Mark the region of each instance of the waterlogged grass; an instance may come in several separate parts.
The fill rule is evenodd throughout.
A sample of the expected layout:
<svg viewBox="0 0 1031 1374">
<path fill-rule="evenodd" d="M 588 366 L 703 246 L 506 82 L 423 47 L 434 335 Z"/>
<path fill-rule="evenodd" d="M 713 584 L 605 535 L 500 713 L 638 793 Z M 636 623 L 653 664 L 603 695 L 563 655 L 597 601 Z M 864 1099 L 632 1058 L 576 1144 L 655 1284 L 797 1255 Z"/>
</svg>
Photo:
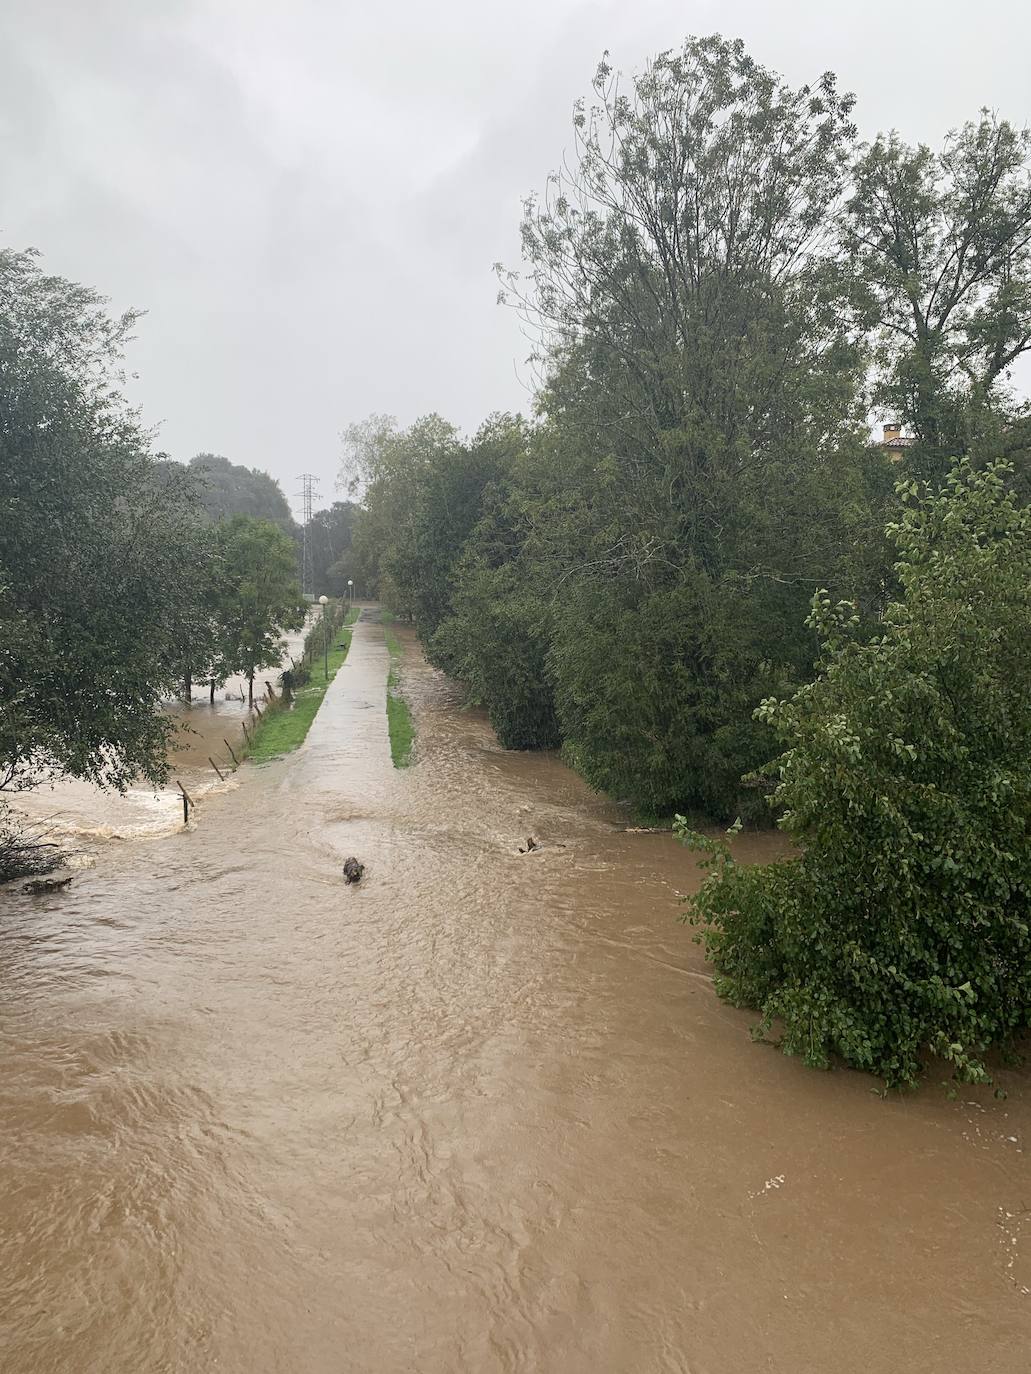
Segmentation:
<svg viewBox="0 0 1031 1374">
<path fill-rule="evenodd" d="M 281 706 L 268 712 L 251 733 L 250 758 L 257 761 L 266 761 L 296 749 L 304 740 L 322 701 L 329 684 L 346 659 L 351 641 L 351 629 L 344 628 L 339 631 L 337 638 L 343 647 L 331 646 L 328 661 L 328 681 L 324 679 L 324 659 L 316 656 L 311 666 L 312 680 L 296 692 L 292 707 Z M 360 612 L 355 611 L 348 614 L 348 623 L 352 624 Z"/>
<path fill-rule="evenodd" d="M 392 759 L 395 767 L 401 768 L 410 765 L 415 735 L 415 726 L 408 703 L 400 693 L 400 675 L 398 666 L 402 651 L 401 646 L 395 635 L 386 626 L 393 621 L 393 617 L 384 616 L 384 638 L 391 657 L 391 664 L 387 682 L 386 705 L 389 735 Z"/>
<path fill-rule="evenodd" d="M 403 697 L 396 692 L 397 680 L 395 672 L 392 668 L 388 677 L 387 698 L 387 713 L 391 752 L 394 765 L 399 768 L 408 766 L 411 761 L 411 754 L 414 742 L 415 729 L 409 706 Z"/>
</svg>

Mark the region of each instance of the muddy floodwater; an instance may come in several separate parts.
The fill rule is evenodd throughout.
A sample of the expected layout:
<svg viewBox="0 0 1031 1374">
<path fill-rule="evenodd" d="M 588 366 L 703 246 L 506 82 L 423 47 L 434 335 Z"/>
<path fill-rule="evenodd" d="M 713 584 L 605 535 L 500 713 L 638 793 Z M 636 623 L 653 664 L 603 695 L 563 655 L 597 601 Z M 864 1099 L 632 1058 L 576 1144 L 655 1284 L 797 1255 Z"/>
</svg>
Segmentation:
<svg viewBox="0 0 1031 1374">
<path fill-rule="evenodd" d="M 625 818 L 553 758 L 508 753 L 409 644 L 407 678 L 419 730 L 415 767 L 392 769 L 383 714 L 387 657 L 379 625 L 363 622 L 302 750 L 207 795 L 189 832 L 96 843 L 97 860 L 61 895 L 0 894 L 0 1368 L 7 1374 L 307 1374 L 510 1371 L 718 1374 L 1025 1374 L 1031 1367 L 1031 1113 L 1026 1072 L 1003 1071 L 1004 1101 L 979 1088 L 950 1101 L 933 1082 L 912 1097 L 880 1100 L 870 1079 L 852 1072 L 814 1073 L 749 1039 L 750 1018 L 715 999 L 701 954 L 677 919 L 678 894 L 699 881 L 693 857 L 667 836 L 624 833 Z M 780 841 L 772 835 L 738 841 L 745 858 L 770 857 Z M 362 886 L 345 889 L 339 869 L 350 853 L 367 864 Z M 548 843 L 537 855 L 516 852 L 529 833 Z"/>
</svg>

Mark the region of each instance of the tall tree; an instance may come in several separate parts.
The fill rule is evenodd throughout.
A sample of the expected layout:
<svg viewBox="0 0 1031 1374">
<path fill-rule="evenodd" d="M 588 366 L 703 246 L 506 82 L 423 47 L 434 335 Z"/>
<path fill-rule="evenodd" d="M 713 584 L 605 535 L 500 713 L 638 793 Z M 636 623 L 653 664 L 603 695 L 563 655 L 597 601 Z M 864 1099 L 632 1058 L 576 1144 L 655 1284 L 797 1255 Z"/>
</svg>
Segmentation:
<svg viewBox="0 0 1031 1374">
<path fill-rule="evenodd" d="M 0 252 L 0 618 L 0 787 L 25 786 L 49 774 L 64 773 L 122 789 L 138 774 L 158 782 L 166 773 L 165 755 L 171 726 L 157 708 L 178 682 L 182 648 L 197 631 L 198 611 L 191 578 L 184 574 L 181 552 L 195 520 L 176 483 L 157 489 L 148 436 L 121 394 L 121 361 L 135 316 L 112 318 L 96 292 L 42 272 L 33 253 Z"/>
<path fill-rule="evenodd" d="M 461 445 L 458 431 L 438 415 L 432 414 L 401 430 L 392 417 L 377 415 L 344 431 L 344 457 L 339 484 L 362 497 L 366 513 L 355 534 L 353 557 L 362 584 L 378 592 L 396 613 L 408 617 L 414 615 L 414 580 L 409 567 L 415 552 L 423 481 L 437 458 L 444 453 L 456 451 Z"/>
<path fill-rule="evenodd" d="M 549 661 L 565 741 L 589 780 L 652 811 L 692 805 L 720 811 L 735 805 L 738 777 L 760 761 L 772 742 L 750 713 L 763 693 L 807 671 L 812 645 L 797 629 L 811 590 L 822 580 L 851 592 L 850 523 L 865 524 L 863 481 L 856 475 L 861 423 L 862 340 L 845 316 L 832 225 L 853 149 L 852 102 L 828 75 L 797 91 L 751 60 L 741 44 L 712 36 L 661 56 L 625 87 L 605 62 L 595 80 L 595 104 L 576 108 L 576 154 L 540 200 L 528 201 L 522 227 L 528 278 L 509 277 L 506 288 L 539 331 L 543 415 L 532 562 L 547 569 L 553 627 Z"/>
<path fill-rule="evenodd" d="M 911 148 L 895 133 L 878 137 L 859 157 L 843 226 L 863 322 L 880 334 L 879 372 L 874 401 L 911 427 L 918 443 L 911 460 L 926 474 L 944 475 L 951 459 L 994 434 L 1012 452 L 1029 447 L 1026 407 L 1019 403 L 1009 380 L 1014 363 L 1031 349 L 1031 133 L 987 113 L 950 135 L 940 155 L 923 145 Z"/>
<path fill-rule="evenodd" d="M 223 674 L 239 672 L 248 678 L 249 700 L 253 702 L 254 675 L 261 667 L 278 667 L 283 654 L 282 636 L 285 631 L 303 626 L 306 610 L 299 585 L 294 541 L 274 524 L 237 514 L 217 527 L 223 580 L 219 614 Z"/>
</svg>

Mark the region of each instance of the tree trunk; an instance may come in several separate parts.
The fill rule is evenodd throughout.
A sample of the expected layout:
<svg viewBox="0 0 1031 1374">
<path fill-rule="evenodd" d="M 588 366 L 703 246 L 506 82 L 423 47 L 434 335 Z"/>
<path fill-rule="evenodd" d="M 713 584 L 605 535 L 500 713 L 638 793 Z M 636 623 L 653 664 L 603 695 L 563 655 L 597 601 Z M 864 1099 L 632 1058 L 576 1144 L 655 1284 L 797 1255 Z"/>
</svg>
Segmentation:
<svg viewBox="0 0 1031 1374">
<path fill-rule="evenodd" d="M 248 676 L 248 705 L 252 707 L 253 705 L 253 690 L 254 674 L 252 669 Z"/>
<path fill-rule="evenodd" d="M 211 704 L 213 705 L 215 700 L 215 695 L 216 683 L 214 678 L 212 678 L 209 685 L 210 689 L 210 695 L 209 699 Z"/>
<path fill-rule="evenodd" d="M 188 703 L 192 700 L 192 674 L 191 670 L 188 666 L 184 671 L 183 680 L 183 700 Z"/>
</svg>

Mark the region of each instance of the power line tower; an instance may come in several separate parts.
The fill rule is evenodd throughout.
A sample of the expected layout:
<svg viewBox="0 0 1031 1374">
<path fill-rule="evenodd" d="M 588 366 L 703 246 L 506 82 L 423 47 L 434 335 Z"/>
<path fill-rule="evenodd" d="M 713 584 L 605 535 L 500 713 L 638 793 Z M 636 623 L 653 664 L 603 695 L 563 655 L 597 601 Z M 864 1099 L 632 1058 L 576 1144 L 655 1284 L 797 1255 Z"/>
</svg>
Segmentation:
<svg viewBox="0 0 1031 1374">
<path fill-rule="evenodd" d="M 309 601 L 313 601 L 315 596 L 313 566 L 312 538 L 310 529 L 313 510 L 313 499 L 318 493 L 318 480 L 312 473 L 301 474 L 302 490 L 298 494 L 302 501 L 302 554 L 301 573 L 302 593 Z"/>
</svg>

